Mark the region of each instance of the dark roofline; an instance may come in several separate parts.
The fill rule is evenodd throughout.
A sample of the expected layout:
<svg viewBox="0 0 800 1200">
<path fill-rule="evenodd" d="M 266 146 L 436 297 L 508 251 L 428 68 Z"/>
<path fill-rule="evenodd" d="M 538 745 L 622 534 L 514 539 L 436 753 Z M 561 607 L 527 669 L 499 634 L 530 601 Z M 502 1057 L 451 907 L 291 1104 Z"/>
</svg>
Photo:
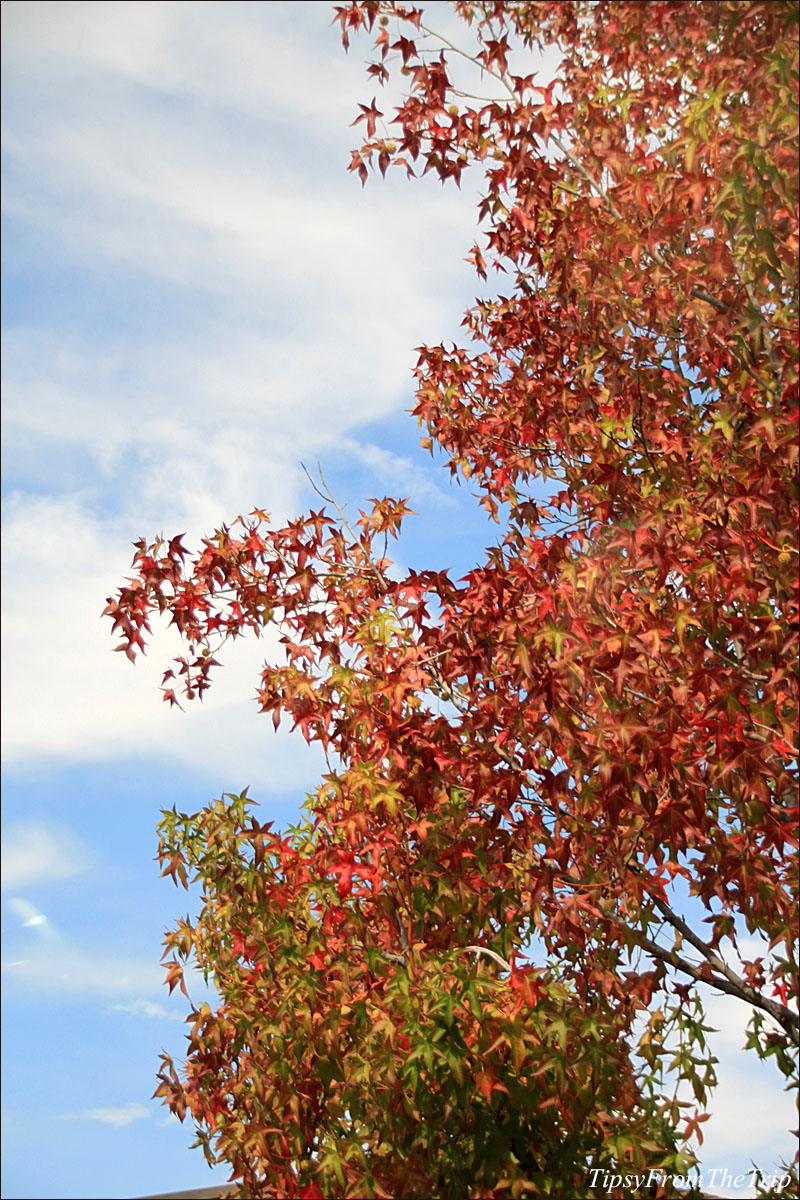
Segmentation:
<svg viewBox="0 0 800 1200">
<path fill-rule="evenodd" d="M 220 1197 L 229 1196 L 235 1189 L 235 1184 L 222 1185 L 162 1194 L 137 1198 L 137 1200 L 216 1200 Z"/>
</svg>

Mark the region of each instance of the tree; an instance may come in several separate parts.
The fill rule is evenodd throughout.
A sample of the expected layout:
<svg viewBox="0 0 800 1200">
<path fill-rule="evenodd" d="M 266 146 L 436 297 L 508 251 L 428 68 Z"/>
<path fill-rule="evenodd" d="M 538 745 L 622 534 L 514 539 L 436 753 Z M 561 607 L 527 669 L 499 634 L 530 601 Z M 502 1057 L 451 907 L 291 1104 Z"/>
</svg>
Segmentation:
<svg viewBox="0 0 800 1200">
<path fill-rule="evenodd" d="M 395 578 L 385 555 L 408 510 L 405 500 L 372 500 L 354 530 L 321 481 L 325 507 L 276 530 L 260 510 L 221 527 L 192 557 L 179 539 L 137 543 L 134 575 L 105 609 L 133 660 L 156 613 L 172 618 L 189 649 L 164 676 L 164 699 L 204 695 L 222 641 L 280 625 L 286 661 L 264 666 L 259 706 L 324 746 L 330 766 L 297 828 L 281 833 L 259 822 L 247 795 L 225 797 L 193 815 L 165 811 L 160 827 L 163 873 L 203 887 L 200 915 L 180 922 L 166 939 L 170 990 L 192 954 L 219 991 L 218 1007 L 196 1007 L 183 1072 L 166 1055 L 157 1093 L 181 1119 L 189 1111 L 209 1161 L 228 1161 L 244 1196 L 471 1197 L 644 1194 L 644 1174 L 652 1195 L 672 1195 L 704 1115 L 664 1093 L 667 1069 L 690 1085 L 701 1110 L 715 1079 L 701 1010 L 709 985 L 753 1007 L 749 1046 L 791 1078 L 798 1035 L 796 954 L 797 497 L 797 4 L 751 2 L 455 3 L 464 45 L 435 36 L 422 10 L 367 0 L 335 9 L 346 47 L 353 32 L 376 32 L 370 78 L 407 89 L 387 129 L 375 101 L 360 108 L 367 139 L 350 166 L 365 181 L 371 168 L 433 171 L 455 184 L 470 165 L 483 171 L 484 244 L 470 255 L 482 280 L 493 267 L 506 293 L 479 301 L 466 317 L 467 346 L 420 351 L 415 414 L 453 473 L 469 479 L 498 525 L 497 541 L 463 581 L 432 570 Z M 536 86 L 533 50 L 556 46 L 563 55 L 556 86 Z M 480 70 L 483 100 L 453 82 L 465 58 Z M 770 953 L 736 961 L 742 931 L 765 938 Z"/>
</svg>

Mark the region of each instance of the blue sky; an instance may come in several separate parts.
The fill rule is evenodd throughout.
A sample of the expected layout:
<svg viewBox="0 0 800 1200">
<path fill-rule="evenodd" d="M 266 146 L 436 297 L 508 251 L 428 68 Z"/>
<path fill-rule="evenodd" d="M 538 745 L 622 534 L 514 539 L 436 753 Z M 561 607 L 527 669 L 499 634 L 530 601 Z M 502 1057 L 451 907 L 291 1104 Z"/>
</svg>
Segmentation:
<svg viewBox="0 0 800 1200">
<path fill-rule="evenodd" d="M 345 56 L 322 3 L 9 3 L 3 4 L 3 436 L 4 673 L 3 773 L 4 1197 L 122 1197 L 207 1184 L 212 1177 L 190 1133 L 151 1099 L 160 1048 L 180 1056 L 185 999 L 167 996 L 159 961 L 164 928 L 186 910 L 186 898 L 157 876 L 155 827 L 162 806 L 190 809 L 247 785 L 276 825 L 290 822 L 319 774 L 320 756 L 258 715 L 253 696 L 264 644 L 235 646 L 203 705 L 167 711 L 156 686 L 175 644 L 162 630 L 135 670 L 116 654 L 100 609 L 127 572 L 135 537 L 188 531 L 188 544 L 240 512 L 266 507 L 280 522 L 317 503 L 299 465 L 321 462 L 335 494 L 354 511 L 370 495 L 406 495 L 416 513 L 398 550 L 402 564 L 466 571 L 492 533 L 472 496 L 420 450 L 410 407 L 415 346 L 459 338 L 460 319 L 480 284 L 463 260 L 475 237 L 475 181 L 445 191 L 433 180 L 360 183 L 345 169 L 359 133 L 349 123 L 373 93 L 363 74 L 364 42 Z M 792 1107 L 772 1069 L 739 1053 L 747 1012 L 719 996 L 709 1003 L 721 1080 L 701 1157 L 707 1166 L 745 1172 L 753 1158 L 765 1169 L 791 1150 Z M 428 6 L 442 32 L 453 26 L 445 4 Z"/>
</svg>

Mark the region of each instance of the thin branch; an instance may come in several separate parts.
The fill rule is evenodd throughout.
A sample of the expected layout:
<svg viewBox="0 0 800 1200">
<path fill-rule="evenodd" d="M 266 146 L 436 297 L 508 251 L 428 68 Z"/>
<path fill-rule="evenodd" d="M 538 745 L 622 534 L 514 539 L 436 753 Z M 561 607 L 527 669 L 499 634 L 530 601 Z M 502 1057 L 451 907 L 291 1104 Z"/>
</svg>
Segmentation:
<svg viewBox="0 0 800 1200">
<path fill-rule="evenodd" d="M 761 683 L 765 683 L 769 682 L 769 677 L 764 675 L 760 675 L 750 671 L 742 665 L 740 661 L 731 657 L 718 648 L 712 646 L 711 649 L 716 655 L 736 668 L 747 678 L 754 682 Z"/>
<path fill-rule="evenodd" d="M 704 288 L 694 285 L 691 290 L 692 296 L 709 304 L 720 312 L 728 312 L 730 307 L 720 300 Z M 659 264 L 667 267 L 667 263 L 656 247 L 654 253 L 654 257 Z"/>
<path fill-rule="evenodd" d="M 478 956 L 487 956 L 493 960 L 505 970 L 511 973 L 512 969 L 511 964 L 501 956 L 487 947 L 476 945 L 469 945 L 461 948 L 465 952 L 470 952 Z"/>
<path fill-rule="evenodd" d="M 387 961 L 406 967 L 408 963 L 408 957 L 406 953 L 398 954 L 376 947 L 381 956 Z M 362 952 L 366 951 L 367 947 L 362 942 L 351 942 L 353 948 Z"/>
<path fill-rule="evenodd" d="M 481 72 L 485 72 L 498 80 L 514 98 L 514 93 L 503 76 L 477 61 L 475 57 L 462 50 L 442 35 L 431 29 L 422 23 L 420 23 L 420 27 L 426 34 L 435 38 L 446 46 L 456 54 L 462 57 L 477 67 Z"/>
<path fill-rule="evenodd" d="M 637 413 L 633 423 L 635 430 L 644 450 L 648 461 L 656 477 L 661 481 L 661 475 L 652 457 L 650 448 L 645 435 L 642 419 L 643 400 L 640 382 L 640 371 L 638 362 L 637 361 L 636 378 L 636 383 L 638 399 L 637 408 Z"/>
<path fill-rule="evenodd" d="M 728 981 L 737 991 L 733 993 L 742 996 L 747 992 L 758 995 L 751 987 L 726 964 L 722 958 L 695 933 L 682 918 L 672 911 L 667 903 L 660 897 L 651 894 L 651 901 L 667 922 L 698 950 L 715 970 L 722 973 Z M 800 1029 L 800 1017 L 796 1016 L 788 1007 L 766 1000 L 761 1006 L 778 1020 L 786 1027 L 785 1019 L 780 1018 L 766 1006 L 774 1003 L 776 1008 L 783 1013 L 784 1018 L 788 1018 L 795 1028 Z"/>
<path fill-rule="evenodd" d="M 745 1001 L 754 1007 L 763 1010 L 777 1022 L 796 1045 L 800 1046 L 800 1018 L 787 1007 L 761 995 L 748 985 L 741 981 L 735 984 L 724 978 L 716 976 L 710 978 L 701 970 L 683 958 L 674 950 L 667 950 L 642 933 L 636 933 L 637 942 L 645 948 L 650 954 L 699 982 L 705 983 L 717 990 Z M 609 917 L 618 924 L 614 917 Z"/>
<path fill-rule="evenodd" d="M 609 904 L 601 903 L 601 911 L 610 922 L 635 939 L 635 944 L 647 950 L 650 954 L 695 979 L 746 1002 L 766 1012 L 782 1027 L 793 1042 L 800 1046 L 800 1017 L 787 1006 L 762 995 L 733 972 L 691 929 L 682 919 L 672 912 L 667 903 L 656 896 L 650 895 L 650 899 L 661 915 L 695 947 L 719 974 L 710 976 L 678 954 L 675 949 L 667 950 L 642 931 L 634 928 L 617 915 Z M 584 891 L 598 885 L 563 872 L 557 872 L 548 867 L 553 878 L 577 891 Z M 546 866 L 541 856 L 537 854 L 538 866 Z"/>
</svg>

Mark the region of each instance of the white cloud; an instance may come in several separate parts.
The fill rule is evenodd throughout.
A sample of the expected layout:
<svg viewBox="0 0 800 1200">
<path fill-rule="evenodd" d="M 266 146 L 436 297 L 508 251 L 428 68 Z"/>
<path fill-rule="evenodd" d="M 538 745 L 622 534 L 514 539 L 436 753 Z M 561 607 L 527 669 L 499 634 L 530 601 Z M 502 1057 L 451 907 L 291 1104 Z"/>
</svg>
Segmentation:
<svg viewBox="0 0 800 1200">
<path fill-rule="evenodd" d="M 143 958 L 123 953 L 110 953 L 98 941 L 107 932 L 99 915 L 94 942 L 87 936 L 78 940 L 64 936 L 36 907 L 24 899 L 12 898 L 7 902 L 27 932 L 8 936 L 9 957 L 2 965 L 4 987 L 9 994 L 30 994 L 51 999 L 105 999 L 110 1003 L 105 1012 L 119 1011 L 133 1016 L 182 1020 L 188 1010 L 189 1001 L 182 994 L 171 997 L 175 1008 L 165 1008 L 154 998 L 166 996 L 165 970 L 154 945 L 152 958 Z M 184 970 L 184 983 L 193 1002 L 214 1002 L 216 993 L 191 961 Z"/>
<path fill-rule="evenodd" d="M 158 963 L 95 951 L 60 943 L 29 948 L 27 956 L 3 964 L 5 987 L 11 991 L 34 992 L 39 996 L 62 997 L 130 995 L 132 991 L 158 994 L 163 984 L 163 969 Z"/>
<path fill-rule="evenodd" d="M 791 1095 L 784 1090 L 785 1081 L 772 1062 L 761 1062 L 753 1051 L 745 1051 L 746 1029 L 753 1010 L 734 997 L 703 989 L 704 1023 L 714 1031 L 706 1035 L 709 1053 L 719 1059 L 716 1068 L 717 1084 L 708 1101 L 710 1118 L 701 1125 L 703 1145 L 691 1144 L 699 1159 L 703 1187 L 709 1194 L 749 1200 L 757 1194 L 749 1179 L 741 1179 L 755 1164 L 764 1175 L 777 1171 L 779 1163 L 794 1155 L 795 1141 L 789 1130 L 796 1128 L 797 1114 Z M 679 1098 L 689 1103 L 689 1111 L 698 1106 L 689 1087 L 684 1084 L 678 1091 Z M 754 939 L 742 939 L 742 951 L 753 955 L 760 945 Z M 671 1091 L 675 1077 L 667 1083 L 666 1091 Z M 741 1186 L 732 1186 L 738 1178 Z"/>
<path fill-rule="evenodd" d="M 73 500 L 20 497 L 8 505 L 4 550 L 8 569 L 19 582 L 15 589 L 5 588 L 3 621 L 5 713 L 3 725 L 3 750 L 8 764 L 44 760 L 94 761 L 119 755 L 147 755 L 175 760 L 198 771 L 215 772 L 226 788 L 257 787 L 281 790 L 312 785 L 322 763 L 321 755 L 282 728 L 276 736 L 256 707 L 255 693 L 264 656 L 277 653 L 274 634 L 226 647 L 217 679 L 204 701 L 169 711 L 157 689 L 165 666 L 181 648 L 180 640 L 154 625 L 153 649 L 133 667 L 113 649 L 109 622 L 100 620 L 101 606 L 127 574 L 130 558 L 119 522 L 105 523 Z M 38 578 L 41 559 L 46 558 L 51 585 L 43 588 Z"/>
<path fill-rule="evenodd" d="M 2 890 L 18 890 L 32 884 L 40 885 L 71 877 L 83 871 L 88 864 L 88 855 L 80 839 L 63 827 L 38 821 L 16 823 L 4 831 L 2 850 Z M 14 905 L 24 905 L 26 901 L 14 901 Z M 11 705 L 6 710 L 10 716 Z"/>
<path fill-rule="evenodd" d="M 776 1171 L 780 1162 L 792 1158 L 797 1143 L 791 1132 L 797 1125 L 797 1109 L 791 1093 L 784 1091 L 786 1081 L 772 1060 L 761 1062 L 754 1050 L 746 1050 L 747 1029 L 753 1014 L 753 1007 L 734 997 L 701 985 L 697 991 L 703 1005 L 706 1049 L 696 1048 L 695 1052 L 717 1058 L 716 1072 L 717 1084 L 708 1094 L 709 1119 L 701 1124 L 702 1144 L 692 1141 L 690 1148 L 698 1157 L 703 1178 L 703 1187 L 710 1195 L 733 1196 L 746 1200 L 756 1195 L 755 1188 L 747 1186 L 725 1190 L 723 1180 L 735 1179 L 750 1170 L 753 1163 L 766 1174 Z M 762 939 L 744 934 L 737 939 L 738 952 L 744 960 L 769 957 L 768 944 Z M 689 1085 L 685 1083 L 678 1088 L 678 1099 L 688 1104 L 687 1113 L 702 1106 L 697 1102 Z M 733 969 L 741 972 L 741 964 L 729 945 L 724 957 Z M 676 1073 L 668 1073 L 664 1087 L 665 1094 L 671 1094 L 676 1084 Z M 692 910 L 690 906 L 685 914 L 692 923 Z M 771 1028 L 771 1018 L 765 1017 L 765 1028 Z M 695 906 L 694 917 L 699 915 Z"/>
<path fill-rule="evenodd" d="M 16 914 L 24 927 L 31 928 L 41 928 L 47 923 L 47 917 L 33 906 L 30 902 L 22 898 L 10 898 L 9 905 Z"/>
<path fill-rule="evenodd" d="M 754 1051 L 745 1051 L 746 1029 L 752 1015 L 752 1008 L 732 996 L 709 993 L 706 998 L 706 1023 L 717 1030 L 708 1037 L 711 1048 L 720 1058 L 719 1081 L 711 1105 L 712 1117 L 704 1126 L 703 1161 L 710 1167 L 723 1166 L 736 1155 L 747 1154 L 763 1170 L 772 1170 L 781 1153 L 791 1158 L 789 1130 L 797 1127 L 797 1113 L 791 1094 L 784 1091 L 785 1081 L 771 1061 L 761 1063 Z"/>
<path fill-rule="evenodd" d="M 457 502 L 452 491 L 437 485 L 423 466 L 406 456 L 398 455 L 384 448 L 370 443 L 344 437 L 337 439 L 337 449 L 347 453 L 370 469 L 381 486 L 381 495 L 384 489 L 394 496 L 435 501 L 439 507 L 456 508 Z"/>
<path fill-rule="evenodd" d="M 48 324 L 47 315 L 7 328 L 3 355 L 6 448 L 17 493 L 5 505 L 3 551 L 6 714 L 3 750 L 13 764 L 94 759 L 136 751 L 195 764 L 224 755 L 245 782 L 296 783 L 311 760 L 295 742 L 270 741 L 251 701 L 265 644 L 236 648 L 201 710 L 167 714 L 155 684 L 169 657 L 157 638 L 149 666 L 130 671 L 114 655 L 98 610 L 127 573 L 134 536 L 188 530 L 191 540 L 257 505 L 282 520 L 301 510 L 308 492 L 299 461 L 356 461 L 391 489 L 449 503 L 424 468 L 358 437 L 359 427 L 409 404 L 414 347 L 430 332 L 455 328 L 473 287 L 471 271 L 461 261 L 473 236 L 473 199 L 425 180 L 408 188 L 399 180 L 362 191 L 345 169 L 347 148 L 359 135 L 348 127 L 363 84 L 361 63 L 343 57 L 317 5 L 283 5 L 6 5 L 6 212 L 66 268 L 91 269 L 109 290 L 101 321 Z M 129 288 L 145 286 L 181 316 L 143 331 L 124 320 Z"/>
<path fill-rule="evenodd" d="M 158 995 L 163 987 L 164 971 L 155 953 L 151 961 L 97 949 L 86 941 L 79 943 L 63 936 L 50 920 L 26 899 L 13 897 L 7 903 L 20 921 L 24 931 L 8 937 L 7 942 L 11 956 L 2 964 L 4 987 L 10 993 L 34 994 L 38 997 L 66 998 L 87 997 L 128 997 L 132 994 Z"/>
<path fill-rule="evenodd" d="M 132 1102 L 124 1106 L 114 1107 L 100 1107 L 81 1110 L 80 1112 L 63 1114 L 61 1120 L 85 1120 L 97 1122 L 117 1128 L 122 1128 L 137 1120 L 151 1117 L 150 1111 L 141 1104 Z"/>
<path fill-rule="evenodd" d="M 256 415 L 256 427 L 307 433 L 310 427 L 337 431 L 394 408 L 413 361 L 413 348 L 429 331 L 460 319 L 451 301 L 460 279 L 471 294 L 473 273 L 461 262 L 473 234 L 474 197 L 420 181 L 411 189 L 400 180 L 362 191 L 345 169 L 348 147 L 360 135 L 348 128 L 361 82 L 360 67 L 339 57 L 335 35 L 324 53 L 315 53 L 295 20 L 285 32 L 232 4 L 216 24 L 208 8 L 153 5 L 134 14 L 164 51 L 140 53 L 141 31 L 126 39 L 129 6 L 112 4 L 64 14 L 20 24 L 10 61 L 40 85 L 14 113 L 3 143 L 12 168 L 6 174 L 4 207 L 9 214 L 57 240 L 58 250 L 98 269 L 122 268 L 189 291 L 200 313 L 199 327 L 149 340 L 132 373 L 118 372 L 146 443 L 148 414 L 210 412 L 218 427 L 221 410 L 229 423 Z M 62 405 L 65 346 L 32 357 L 50 392 L 58 428 L 68 422 L 79 436 L 87 419 L 99 412 L 89 387 L 89 402 Z M 219 80 L 241 81 L 251 75 L 234 135 L 220 110 Z M 298 141 L 296 87 L 305 76 L 317 110 L 307 146 Z M 5 384 L 10 420 L 44 419 L 41 402 L 32 404 L 27 377 L 22 404 L 14 404 L 15 387 Z M 101 382 L 110 356 L 94 337 L 79 384 Z M 179 17 L 194 8 L 189 25 L 205 40 L 213 29 L 215 70 L 210 74 Z M 131 74 L 148 80 L 146 91 L 120 86 Z M 106 392 L 102 427 L 118 425 Z M 178 73 L 185 104 L 167 102 Z M 98 37 L 113 54 L 86 53 Z M 304 21 L 323 29 L 316 5 Z M 252 100 L 268 79 L 268 94 Z M 332 145 L 339 164 L 328 164 Z M 14 338 L 7 353 L 16 361 Z"/>
<path fill-rule="evenodd" d="M 289 9 L 277 5 L 266 15 L 264 6 L 233 2 L 196 4 L 162 1 L 158 4 L 122 3 L 32 4 L 5 4 L 5 37 L 16 59 L 24 61 L 29 71 L 38 66 L 44 73 L 71 68 L 81 77 L 98 73 L 180 97 L 205 98 L 206 105 L 254 117 L 265 106 L 279 102 L 292 112 L 293 118 L 315 128 L 337 98 L 341 102 L 343 80 L 357 72 L 338 51 L 338 33 L 328 28 L 327 12 L 315 3 L 294 2 Z M 328 53 L 319 55 L 321 41 Z"/>
<path fill-rule="evenodd" d="M 140 999 L 122 1004 L 113 1004 L 104 1010 L 104 1014 L 109 1015 L 117 1012 L 147 1019 L 164 1019 L 178 1021 L 185 1019 L 182 1014 L 175 1011 L 166 1009 L 163 1005 L 150 1001 Z"/>
<path fill-rule="evenodd" d="M 713 1192 L 707 1193 L 722 1200 L 753 1200 L 758 1194 L 755 1187 L 751 1186 L 754 1177 L 752 1172 L 744 1171 L 731 1171 L 723 1167 L 714 1172 L 710 1171 L 703 1177 L 706 1181 L 708 1186 L 714 1188 Z M 734 1184 L 739 1181 L 742 1186 L 722 1186 L 722 1182 L 729 1180 Z M 780 1181 L 780 1173 L 764 1172 L 766 1176 L 773 1178 L 776 1174 Z"/>
</svg>

